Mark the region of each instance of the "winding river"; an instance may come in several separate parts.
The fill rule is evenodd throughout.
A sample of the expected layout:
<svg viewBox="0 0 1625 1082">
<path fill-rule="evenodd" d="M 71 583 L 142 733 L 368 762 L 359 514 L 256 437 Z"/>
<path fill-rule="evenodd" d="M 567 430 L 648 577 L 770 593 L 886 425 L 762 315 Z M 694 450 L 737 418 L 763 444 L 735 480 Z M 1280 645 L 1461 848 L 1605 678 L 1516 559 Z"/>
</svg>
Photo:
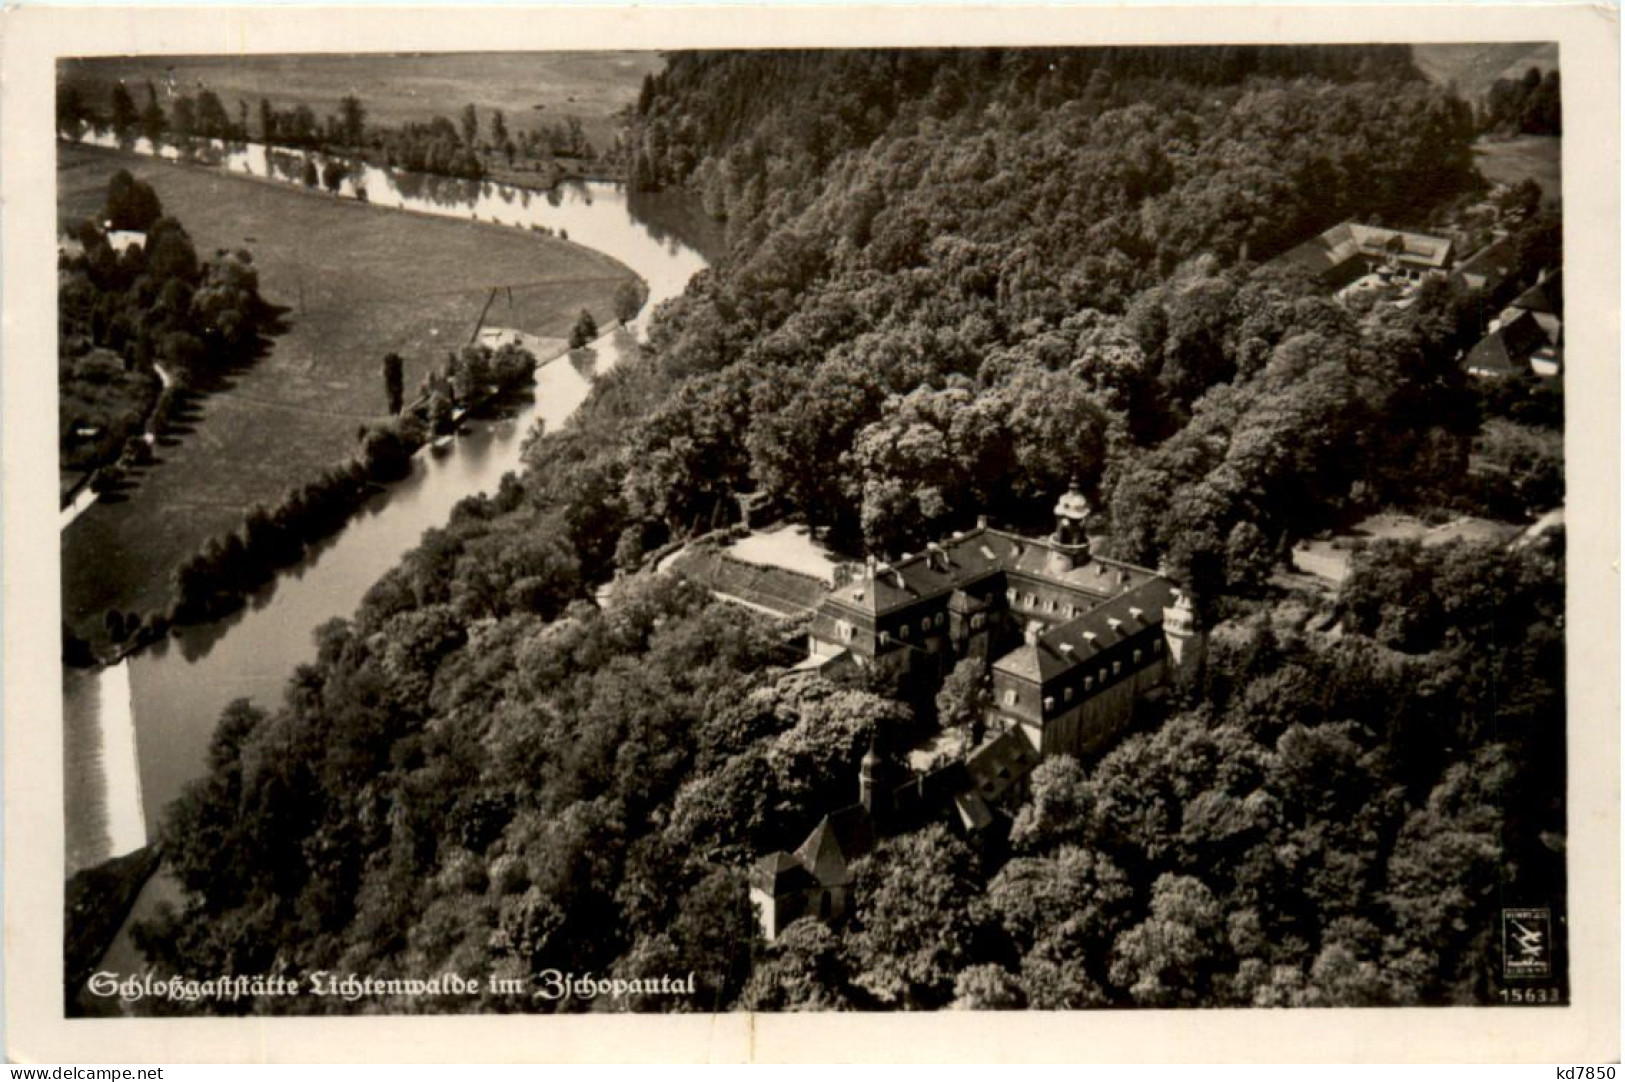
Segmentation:
<svg viewBox="0 0 1625 1082">
<path fill-rule="evenodd" d="M 418 453 L 410 476 L 373 499 L 345 528 L 257 593 L 245 607 L 224 621 L 188 629 L 94 675 L 68 669 L 64 679 L 65 716 L 69 721 L 67 816 L 68 872 L 122 854 L 154 837 L 164 810 L 186 783 L 204 773 L 206 748 L 221 710 L 239 696 L 274 709 L 294 668 L 315 658 L 313 630 L 331 618 L 351 616 L 369 587 L 416 545 L 426 529 L 444 524 L 460 499 L 496 488 L 504 474 L 520 468 L 523 439 L 539 422 L 553 429 L 563 423 L 585 398 L 593 378 L 635 352 L 648 312 L 680 292 L 714 249 L 715 237 L 683 197 L 629 198 L 621 185 L 583 182 L 545 192 L 401 173 L 352 164 L 342 192 L 356 198 L 358 185 L 374 205 L 551 231 L 622 261 L 644 279 L 650 292 L 640 320 L 604 335 L 585 349 L 540 360 L 533 399 L 510 419 L 474 423 L 447 454 Z M 248 144 L 212 144 L 185 155 L 208 167 L 298 184 L 306 156 L 320 168 L 325 159 Z M 144 890 L 138 914 L 170 888 L 159 875 Z M 184 155 L 140 141 L 131 150 L 173 159 Z M 112 967 L 128 949 L 122 934 L 106 961 Z M 92 133 L 83 142 L 117 145 Z"/>
</svg>

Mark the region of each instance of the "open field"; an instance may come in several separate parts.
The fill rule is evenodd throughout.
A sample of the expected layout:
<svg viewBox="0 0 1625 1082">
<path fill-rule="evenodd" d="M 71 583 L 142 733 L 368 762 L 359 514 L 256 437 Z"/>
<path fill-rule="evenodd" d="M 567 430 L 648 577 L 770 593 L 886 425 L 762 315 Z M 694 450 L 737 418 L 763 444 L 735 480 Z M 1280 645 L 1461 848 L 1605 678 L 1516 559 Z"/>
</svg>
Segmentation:
<svg viewBox="0 0 1625 1082">
<path fill-rule="evenodd" d="M 57 213 L 64 220 L 88 216 L 101 204 L 108 177 L 121 166 L 154 185 L 167 211 L 182 220 L 203 257 L 222 247 L 248 247 L 259 270 L 261 294 L 286 309 L 287 331 L 277 336 L 269 353 L 202 402 L 176 439 L 161 441 L 158 464 L 139 472 L 139 483 L 122 502 L 98 504 L 75 520 L 63 535 L 64 615 L 80 634 L 100 642 L 103 611 L 159 609 L 165 602 L 170 571 L 211 535 L 236 526 L 248 505 L 269 500 L 347 455 L 355 446 L 357 427 L 385 415 L 382 357 L 393 350 L 403 356 L 408 397 L 431 366 L 468 339 L 493 287 L 511 287 L 492 306 L 487 321 L 550 339 L 564 339 L 582 306 L 608 326 L 615 287 L 632 273 L 624 266 L 584 247 L 509 228 L 384 209 L 276 184 L 92 148 L 60 147 Z"/>
<path fill-rule="evenodd" d="M 140 105 L 144 100 L 144 83 L 152 80 L 166 109 L 171 77 L 177 93 L 197 93 L 202 87 L 214 91 L 235 118 L 240 100 L 248 105 L 251 130 L 256 131 L 258 102 L 264 97 L 279 109 L 306 104 L 321 118 L 338 111 L 340 99 L 353 94 L 364 103 L 370 123 L 391 127 L 444 115 L 455 122 L 466 103 L 476 105 L 484 132 L 490 110 L 501 109 L 511 132 L 559 123 L 572 114 L 581 120 L 588 140 L 602 148 L 616 127 L 609 118 L 635 101 L 644 75 L 663 68 L 663 56 L 653 52 L 570 52 L 401 55 L 276 55 L 181 57 L 116 57 L 61 61 L 58 81 L 78 87 L 92 107 L 106 113 L 113 85 L 123 79 Z"/>
<path fill-rule="evenodd" d="M 1561 138 L 1551 136 L 1520 136 L 1513 139 L 1501 141 L 1479 140 L 1474 146 L 1475 163 L 1482 174 L 1493 183 L 1515 184 L 1527 177 L 1534 178 L 1541 187 L 1544 205 L 1561 206 Z"/>
</svg>

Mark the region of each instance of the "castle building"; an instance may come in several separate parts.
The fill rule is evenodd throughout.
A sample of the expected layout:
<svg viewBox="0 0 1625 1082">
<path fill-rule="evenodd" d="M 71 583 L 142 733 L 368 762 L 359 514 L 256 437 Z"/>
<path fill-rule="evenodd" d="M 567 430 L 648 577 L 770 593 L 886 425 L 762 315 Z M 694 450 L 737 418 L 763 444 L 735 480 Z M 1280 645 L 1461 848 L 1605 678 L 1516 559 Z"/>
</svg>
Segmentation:
<svg viewBox="0 0 1625 1082">
<path fill-rule="evenodd" d="M 961 657 L 974 656 L 988 659 L 993 695 L 989 724 L 994 731 L 1021 730 L 1038 754 L 1089 754 L 1112 742 L 1129 719 L 1135 701 L 1175 669 L 1199 666 L 1203 647 L 1189 599 L 1170 579 L 1152 570 L 1092 555 L 1085 530 L 1089 506 L 1074 486 L 1055 506 L 1056 528 L 1051 538 L 1031 539 L 981 525 L 891 564 L 870 563 L 861 575 L 836 585 L 818 606 L 809 637 L 811 655 L 825 665 L 849 659 L 864 667 L 899 653 L 945 670 Z"/>
<path fill-rule="evenodd" d="M 859 803 L 827 816 L 796 852 L 763 856 L 751 869 L 751 890 L 769 940 L 803 914 L 836 921 L 847 907 L 849 864 L 870 850 L 878 838 L 940 812 L 973 837 L 994 823 L 994 806 L 1024 797 L 1027 775 L 1046 756 L 1066 753 L 1082 758 L 1098 755 L 1125 733 L 1138 701 L 1177 673 L 1200 668 L 1206 644 L 1189 597 L 1160 572 L 1093 555 L 1087 533 L 1088 503 L 1074 486 L 1056 503 L 1054 534 L 1039 540 L 979 525 L 892 563 L 869 562 L 862 572 L 838 581 L 818 606 L 808 638 L 812 667 L 869 666 L 895 661 L 945 672 L 961 658 L 978 657 L 987 665 L 992 695 L 987 711 L 988 739 L 945 767 L 917 773 L 872 748 L 861 764 Z"/>
</svg>

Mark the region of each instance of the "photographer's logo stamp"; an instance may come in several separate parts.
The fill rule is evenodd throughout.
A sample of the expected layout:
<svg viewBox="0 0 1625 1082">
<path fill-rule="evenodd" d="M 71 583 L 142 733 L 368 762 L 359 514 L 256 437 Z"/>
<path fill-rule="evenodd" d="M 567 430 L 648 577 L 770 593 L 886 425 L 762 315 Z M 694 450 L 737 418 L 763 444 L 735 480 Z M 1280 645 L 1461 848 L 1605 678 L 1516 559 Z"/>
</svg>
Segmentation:
<svg viewBox="0 0 1625 1082">
<path fill-rule="evenodd" d="M 1551 974 L 1551 916 L 1548 908 L 1510 908 L 1502 910 L 1502 935 L 1504 974 L 1507 978 L 1531 978 L 1546 977 Z"/>
</svg>

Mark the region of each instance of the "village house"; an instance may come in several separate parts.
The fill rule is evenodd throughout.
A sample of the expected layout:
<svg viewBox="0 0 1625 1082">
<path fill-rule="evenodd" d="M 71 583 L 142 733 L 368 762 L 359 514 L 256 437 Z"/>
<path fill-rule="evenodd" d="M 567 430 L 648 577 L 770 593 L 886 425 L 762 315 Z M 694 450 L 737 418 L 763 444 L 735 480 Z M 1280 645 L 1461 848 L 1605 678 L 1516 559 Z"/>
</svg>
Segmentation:
<svg viewBox="0 0 1625 1082">
<path fill-rule="evenodd" d="M 871 563 L 827 592 L 812 621 L 809 668 L 906 664 L 943 674 L 963 657 L 983 659 L 992 689 L 979 742 L 965 754 L 933 769 L 913 769 L 878 741 L 862 761 L 858 803 L 828 815 L 796 851 L 763 856 L 751 869 L 751 892 L 768 939 L 805 914 L 836 921 L 845 910 L 851 864 L 880 838 L 943 815 L 972 838 L 994 824 L 996 806 L 1023 798 L 1029 773 L 1046 755 L 1096 756 L 1124 734 L 1138 701 L 1177 673 L 1199 667 L 1206 644 L 1189 597 L 1159 572 L 1093 555 L 1086 531 L 1089 505 L 1074 486 L 1057 503 L 1054 535 L 1038 540 L 991 528 L 985 522 L 892 563 Z"/>
<path fill-rule="evenodd" d="M 1543 271 L 1535 284 L 1515 298 L 1491 323 L 1487 334 L 1466 354 L 1465 367 L 1470 375 L 1490 379 L 1529 374 L 1545 379 L 1560 376 L 1562 369 L 1562 275 L 1560 271 L 1548 273 Z"/>
</svg>

